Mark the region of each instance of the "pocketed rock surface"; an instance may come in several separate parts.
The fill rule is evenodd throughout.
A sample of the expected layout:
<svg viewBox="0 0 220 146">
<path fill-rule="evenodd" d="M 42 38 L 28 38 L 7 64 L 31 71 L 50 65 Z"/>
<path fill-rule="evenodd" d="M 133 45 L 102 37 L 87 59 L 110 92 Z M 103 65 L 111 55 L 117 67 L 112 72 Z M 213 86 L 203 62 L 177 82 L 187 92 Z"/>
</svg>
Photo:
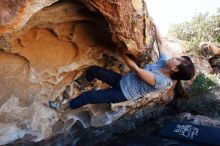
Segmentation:
<svg viewBox="0 0 220 146">
<path fill-rule="evenodd" d="M 119 54 L 122 50 L 132 54 L 138 64 L 142 65 L 149 63 L 157 58 L 153 45 L 154 40 L 152 28 L 146 5 L 143 0 L 80 0 L 76 1 L 66 0 L 1 0 L 0 5 L 0 81 L 0 145 L 14 142 L 16 140 L 35 142 L 50 138 L 60 133 L 64 133 L 66 129 L 70 128 L 78 119 L 84 127 L 99 127 L 110 124 L 120 118 L 122 118 L 145 106 L 154 106 L 160 103 L 166 103 L 171 100 L 173 94 L 172 89 L 166 89 L 160 92 L 153 93 L 136 101 L 130 101 L 117 104 L 110 104 L 88 105 L 76 110 L 60 112 L 49 108 L 48 101 L 63 97 L 63 93 L 68 85 L 70 87 L 69 98 L 74 98 L 82 92 L 86 90 L 109 87 L 105 84 L 96 80 L 93 87 L 89 86 L 82 90 L 75 80 L 84 74 L 85 70 L 89 67 L 95 65 L 102 66 L 120 73 L 124 74 L 128 71 L 128 67 L 124 66 L 121 58 Z"/>
</svg>

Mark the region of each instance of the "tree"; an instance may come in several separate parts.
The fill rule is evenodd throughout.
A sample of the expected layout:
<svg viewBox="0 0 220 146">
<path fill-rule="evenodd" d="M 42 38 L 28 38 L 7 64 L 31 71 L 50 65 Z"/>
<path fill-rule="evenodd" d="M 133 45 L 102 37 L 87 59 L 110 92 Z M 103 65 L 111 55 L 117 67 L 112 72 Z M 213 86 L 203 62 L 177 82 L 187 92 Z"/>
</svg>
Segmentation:
<svg viewBox="0 0 220 146">
<path fill-rule="evenodd" d="M 179 24 L 175 24 L 171 26 L 168 32 L 168 35 L 184 41 L 186 42 L 185 44 L 187 49 L 191 51 L 196 52 L 198 53 L 199 47 L 198 49 L 198 44 L 203 41 L 210 41 L 216 44 L 216 45 L 220 45 L 220 9 L 219 7 L 216 13 L 217 14 L 211 15 L 208 13 L 201 13 L 195 14 L 190 21 L 187 21 Z"/>
</svg>

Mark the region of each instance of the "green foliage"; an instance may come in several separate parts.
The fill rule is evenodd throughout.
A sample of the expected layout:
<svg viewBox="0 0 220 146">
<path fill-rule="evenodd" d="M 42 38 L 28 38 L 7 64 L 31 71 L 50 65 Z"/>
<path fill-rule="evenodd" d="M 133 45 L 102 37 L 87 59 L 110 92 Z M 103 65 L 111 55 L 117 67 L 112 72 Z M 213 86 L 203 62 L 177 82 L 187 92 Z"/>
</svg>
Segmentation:
<svg viewBox="0 0 220 146">
<path fill-rule="evenodd" d="M 213 75 L 203 73 L 199 73 L 193 81 L 193 82 L 189 89 L 189 92 L 191 96 L 191 98 L 187 100 L 180 99 L 176 101 L 177 108 L 181 111 L 184 112 L 189 112 L 193 114 L 197 114 L 207 116 L 213 118 L 219 119 L 220 121 L 220 97 L 219 99 L 220 94 L 220 90 L 219 81 L 218 77 L 217 77 Z"/>
<path fill-rule="evenodd" d="M 199 73 L 193 81 L 192 84 L 189 89 L 191 95 L 194 96 L 205 94 L 206 94 L 213 90 L 214 89 L 218 88 L 219 87 L 218 82 L 218 80 L 216 76 L 210 74 L 200 73 Z"/>
<path fill-rule="evenodd" d="M 186 42 L 186 48 L 191 51 L 198 52 L 199 48 L 198 47 L 199 43 L 203 41 L 210 41 L 216 44 L 216 45 L 220 45 L 220 9 L 219 7 L 215 15 L 209 15 L 209 13 L 207 13 L 201 14 L 203 13 L 195 14 L 195 15 L 190 21 L 172 25 L 169 30 L 168 35 L 184 41 Z"/>
</svg>

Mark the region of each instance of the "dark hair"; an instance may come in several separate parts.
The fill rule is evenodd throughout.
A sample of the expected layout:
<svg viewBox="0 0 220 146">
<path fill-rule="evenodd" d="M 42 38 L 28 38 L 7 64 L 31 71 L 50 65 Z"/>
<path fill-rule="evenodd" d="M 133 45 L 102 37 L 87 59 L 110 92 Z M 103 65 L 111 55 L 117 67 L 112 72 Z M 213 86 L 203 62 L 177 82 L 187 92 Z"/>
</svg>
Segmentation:
<svg viewBox="0 0 220 146">
<path fill-rule="evenodd" d="M 177 82 L 176 86 L 174 90 L 174 98 L 189 98 L 188 94 L 185 91 L 182 85 L 181 80 L 188 80 L 192 79 L 195 75 L 195 68 L 193 63 L 191 59 L 189 58 L 191 57 L 186 56 L 182 56 L 183 60 L 180 65 L 177 66 L 178 70 L 178 72 L 174 72 L 171 76 L 171 79 L 176 80 L 177 80 Z"/>
</svg>

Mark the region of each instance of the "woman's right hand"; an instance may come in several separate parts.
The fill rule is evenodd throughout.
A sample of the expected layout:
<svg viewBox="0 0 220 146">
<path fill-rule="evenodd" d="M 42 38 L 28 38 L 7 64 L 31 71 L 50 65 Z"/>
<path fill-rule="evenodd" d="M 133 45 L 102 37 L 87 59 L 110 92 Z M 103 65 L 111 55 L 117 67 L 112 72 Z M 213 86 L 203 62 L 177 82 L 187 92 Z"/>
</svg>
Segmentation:
<svg viewBox="0 0 220 146">
<path fill-rule="evenodd" d="M 126 54 L 122 54 L 121 56 L 123 60 L 127 60 L 128 56 Z"/>
</svg>

